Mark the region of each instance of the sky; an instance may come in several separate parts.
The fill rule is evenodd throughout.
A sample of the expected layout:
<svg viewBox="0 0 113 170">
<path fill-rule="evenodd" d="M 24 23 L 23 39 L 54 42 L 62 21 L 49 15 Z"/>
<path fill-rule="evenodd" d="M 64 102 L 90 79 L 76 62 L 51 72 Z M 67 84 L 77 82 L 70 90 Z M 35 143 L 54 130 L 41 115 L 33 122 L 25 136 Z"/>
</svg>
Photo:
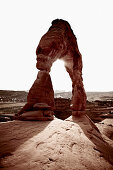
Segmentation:
<svg viewBox="0 0 113 170">
<path fill-rule="evenodd" d="M 36 68 L 36 49 L 41 38 L 48 30 L 51 25 L 52 20 L 57 18 L 67 20 L 70 24 L 73 31 L 77 38 L 78 45 L 81 55 L 82 53 L 83 67 L 83 80 L 84 86 L 86 91 L 113 91 L 113 24 L 113 0 L 47 0 L 0 0 L 0 90 L 29 90 L 36 78 L 38 71 Z M 57 61 L 53 65 L 51 72 L 51 76 L 54 90 L 58 90 L 71 91 L 72 87 L 71 88 L 72 84 L 68 74 L 65 70 L 62 62 Z"/>
</svg>

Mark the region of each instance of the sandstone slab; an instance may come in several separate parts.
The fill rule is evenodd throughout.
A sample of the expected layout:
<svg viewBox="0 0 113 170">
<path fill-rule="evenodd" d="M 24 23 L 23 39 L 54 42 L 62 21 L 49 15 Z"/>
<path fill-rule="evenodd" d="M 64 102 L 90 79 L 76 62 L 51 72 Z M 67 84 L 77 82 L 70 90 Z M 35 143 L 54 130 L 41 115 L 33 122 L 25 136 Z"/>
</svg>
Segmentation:
<svg viewBox="0 0 113 170">
<path fill-rule="evenodd" d="M 22 121 L 15 121 L 4 123 L 0 123 L 0 149 L 1 163 L 1 167 L 6 170 L 16 170 L 31 169 L 38 170 L 76 170 L 91 170 L 91 169 L 95 170 L 99 169 L 100 170 L 106 169 L 107 170 L 112 170 L 113 168 L 112 163 L 113 165 L 113 141 L 104 134 L 102 130 L 101 126 L 108 128 L 109 123 L 103 122 L 105 124 L 97 124 L 101 131 L 101 133 L 96 129 L 94 123 L 93 125 L 85 115 L 80 118 L 76 117 L 71 117 L 64 121 L 59 119 L 55 119 L 52 121 L 26 121 L 28 122 Z"/>
</svg>

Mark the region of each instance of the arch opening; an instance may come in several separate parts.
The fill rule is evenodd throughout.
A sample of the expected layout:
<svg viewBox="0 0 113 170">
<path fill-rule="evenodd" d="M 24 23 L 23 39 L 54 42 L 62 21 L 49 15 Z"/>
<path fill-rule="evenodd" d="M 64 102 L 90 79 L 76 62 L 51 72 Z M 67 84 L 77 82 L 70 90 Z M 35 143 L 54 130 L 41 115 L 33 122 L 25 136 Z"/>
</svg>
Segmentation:
<svg viewBox="0 0 113 170">
<path fill-rule="evenodd" d="M 51 69 L 50 75 L 51 75 L 52 83 L 54 91 L 55 92 L 67 92 L 72 91 L 72 82 L 70 77 L 67 71 L 66 70 L 64 65 L 64 61 L 60 59 L 59 59 L 55 61 L 52 66 Z"/>
<path fill-rule="evenodd" d="M 71 100 L 72 86 L 72 82 L 68 72 L 66 70 L 65 66 L 65 62 L 61 59 L 57 59 L 53 64 L 51 68 L 51 70 L 50 74 L 53 87 L 54 93 L 55 110 L 54 111 L 55 117 L 56 117 L 63 120 L 69 117 L 70 115 L 71 117 L 72 112 L 70 108 Z"/>
</svg>

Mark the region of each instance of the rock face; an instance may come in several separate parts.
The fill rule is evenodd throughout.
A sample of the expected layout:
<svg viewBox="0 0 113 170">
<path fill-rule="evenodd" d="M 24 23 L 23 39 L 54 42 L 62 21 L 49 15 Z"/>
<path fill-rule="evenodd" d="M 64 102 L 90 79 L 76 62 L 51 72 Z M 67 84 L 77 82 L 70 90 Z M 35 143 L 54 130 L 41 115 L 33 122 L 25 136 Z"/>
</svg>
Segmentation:
<svg viewBox="0 0 113 170">
<path fill-rule="evenodd" d="M 47 118 L 48 116 L 48 120 L 51 120 L 53 117 L 53 111 L 51 110 L 54 110 L 54 92 L 52 86 L 51 79 L 49 73 L 46 71 L 39 71 L 38 74 L 37 78 L 29 91 L 27 98 L 27 104 L 20 110 L 19 115 L 22 115 L 18 118 L 24 120 L 47 120 Z M 44 118 L 45 116 L 46 118 Z"/>
<path fill-rule="evenodd" d="M 39 103 L 45 103 L 49 105 L 49 107 L 50 105 L 53 110 L 54 108 L 54 93 L 52 85 L 50 76 L 48 72 L 46 71 L 39 71 L 38 74 L 37 78 L 29 91 L 27 99 L 28 104 L 29 103 L 34 103 L 32 104 Z"/>
<path fill-rule="evenodd" d="M 29 121 L 27 123 L 24 121 L 12 121 L 5 123 L 0 123 L 0 156 L 1 160 L 0 164 L 0 168 L 2 168 L 5 170 L 32 170 L 30 169 L 37 170 L 113 170 L 113 141 L 110 136 L 113 134 L 113 121 L 109 119 L 105 120 L 101 123 L 97 124 L 98 127 L 101 132 L 101 134 L 94 126 L 85 115 L 78 117 L 71 117 L 64 121 L 56 118 L 52 121 L 45 121 L 41 122 L 41 121 L 37 122 Z"/>
<path fill-rule="evenodd" d="M 77 43 L 77 40 L 68 22 L 60 19 L 57 19 L 52 22 L 52 26 L 51 26 L 46 34 L 42 36 L 42 37 L 36 50 L 37 60 L 36 68 L 40 70 L 37 78 L 30 90 L 28 96 L 27 101 L 27 105 L 19 112 L 22 113 L 27 109 L 27 111 L 32 109 L 34 104 L 37 103 L 45 103 L 49 105 L 53 110 L 54 106 L 54 94 L 50 77 L 49 73 L 51 69 L 53 63 L 58 59 L 60 59 L 64 61 L 65 65 L 65 67 L 71 78 L 72 82 L 72 98 L 71 109 L 73 110 L 72 114 L 75 115 L 80 115 L 85 113 L 86 103 L 86 94 L 83 86 L 82 75 L 82 57 L 79 51 Z"/>
</svg>

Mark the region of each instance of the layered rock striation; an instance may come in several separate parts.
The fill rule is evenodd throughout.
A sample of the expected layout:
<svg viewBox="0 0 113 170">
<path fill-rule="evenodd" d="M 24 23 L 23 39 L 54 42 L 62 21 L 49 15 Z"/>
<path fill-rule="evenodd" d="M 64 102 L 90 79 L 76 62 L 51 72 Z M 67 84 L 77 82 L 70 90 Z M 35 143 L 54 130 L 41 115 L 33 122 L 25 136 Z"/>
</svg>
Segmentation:
<svg viewBox="0 0 113 170">
<path fill-rule="evenodd" d="M 21 119 L 23 117 L 23 113 L 27 111 L 33 111 L 34 109 L 34 104 L 38 104 L 43 103 L 43 105 L 46 104 L 50 107 L 51 107 L 50 111 L 54 111 L 54 93 L 49 73 L 51 70 L 52 64 L 58 59 L 60 59 L 64 61 L 66 70 L 69 74 L 71 78 L 72 82 L 72 100 L 71 104 L 72 114 L 75 115 L 80 115 L 85 113 L 86 103 L 86 95 L 83 84 L 82 77 L 82 57 L 79 51 L 77 43 L 77 40 L 68 22 L 61 19 L 57 19 L 53 21 L 51 26 L 47 32 L 47 33 L 43 35 L 36 50 L 37 60 L 36 68 L 40 70 L 37 77 L 37 78 L 34 83 L 29 92 L 27 99 L 27 103 L 22 109 L 19 113 L 19 115 L 22 114 Z M 45 115 L 50 118 L 52 118 L 49 113 Z M 42 117 L 46 117 L 45 116 L 42 112 Z M 37 111 L 42 109 L 40 109 L 38 107 Z"/>
</svg>

